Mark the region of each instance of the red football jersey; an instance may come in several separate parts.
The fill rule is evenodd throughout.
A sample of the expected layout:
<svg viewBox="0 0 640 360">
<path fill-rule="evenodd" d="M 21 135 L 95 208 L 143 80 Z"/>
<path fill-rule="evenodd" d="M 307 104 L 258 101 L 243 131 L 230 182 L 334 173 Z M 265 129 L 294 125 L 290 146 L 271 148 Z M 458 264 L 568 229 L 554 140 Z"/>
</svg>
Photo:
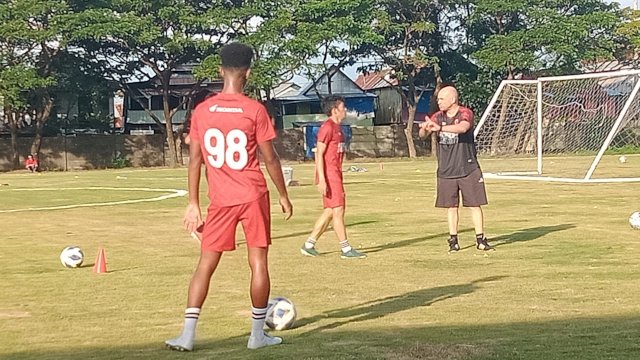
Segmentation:
<svg viewBox="0 0 640 360">
<path fill-rule="evenodd" d="M 202 153 L 207 170 L 208 194 L 212 205 L 220 207 L 232 206 L 247 203 L 258 199 L 268 191 L 265 179 L 260 167 L 257 154 L 258 144 L 274 139 L 276 134 L 265 107 L 257 101 L 240 94 L 219 94 L 204 101 L 193 110 L 190 136 L 200 141 Z"/>
<path fill-rule="evenodd" d="M 322 142 L 327 146 L 324 155 L 324 166 L 326 181 L 328 182 L 335 178 L 342 179 L 342 166 L 345 147 L 341 126 L 330 119 L 328 119 L 320 127 L 317 138 L 317 142 Z"/>
</svg>

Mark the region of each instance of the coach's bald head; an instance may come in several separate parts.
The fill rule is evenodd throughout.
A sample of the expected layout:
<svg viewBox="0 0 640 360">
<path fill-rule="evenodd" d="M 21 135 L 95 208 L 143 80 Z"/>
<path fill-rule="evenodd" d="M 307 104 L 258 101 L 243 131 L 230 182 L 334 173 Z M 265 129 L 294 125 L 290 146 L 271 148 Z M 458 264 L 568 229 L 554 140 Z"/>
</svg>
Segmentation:
<svg viewBox="0 0 640 360">
<path fill-rule="evenodd" d="M 441 111 L 447 111 L 453 106 L 458 104 L 458 93 L 456 89 L 452 86 L 447 86 L 439 90 L 437 97 L 438 106 Z"/>
</svg>

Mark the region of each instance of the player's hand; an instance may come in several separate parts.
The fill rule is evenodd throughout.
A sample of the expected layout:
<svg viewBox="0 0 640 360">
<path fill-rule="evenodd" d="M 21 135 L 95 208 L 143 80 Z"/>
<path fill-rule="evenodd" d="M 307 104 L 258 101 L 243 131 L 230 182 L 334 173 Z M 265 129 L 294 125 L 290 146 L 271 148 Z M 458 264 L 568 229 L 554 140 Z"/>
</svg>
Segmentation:
<svg viewBox="0 0 640 360">
<path fill-rule="evenodd" d="M 428 130 L 428 120 L 426 120 L 426 121 L 419 124 L 419 128 L 423 130 Z"/>
<path fill-rule="evenodd" d="M 187 207 L 184 217 L 183 223 L 186 230 L 190 232 L 195 232 L 196 230 L 203 222 L 199 205 L 190 203 Z"/>
<path fill-rule="evenodd" d="M 320 180 L 317 185 L 318 191 L 324 196 L 326 196 L 327 192 L 327 186 L 326 181 L 322 180 Z"/>
<path fill-rule="evenodd" d="M 282 197 L 281 196 L 279 200 L 281 207 L 282 211 L 285 215 L 285 220 L 286 220 L 290 219 L 293 213 L 293 207 L 291 203 L 289 198 L 286 196 Z"/>
<path fill-rule="evenodd" d="M 441 126 L 435 122 L 430 120 L 430 121 L 427 122 L 427 128 L 428 130 L 433 132 L 437 132 L 441 130 Z"/>
</svg>

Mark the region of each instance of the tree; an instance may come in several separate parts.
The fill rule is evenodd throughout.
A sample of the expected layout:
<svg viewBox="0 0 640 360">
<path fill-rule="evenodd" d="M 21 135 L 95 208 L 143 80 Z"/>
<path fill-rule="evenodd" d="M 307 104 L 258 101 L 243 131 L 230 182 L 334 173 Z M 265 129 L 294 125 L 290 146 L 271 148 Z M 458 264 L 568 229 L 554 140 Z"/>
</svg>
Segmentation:
<svg viewBox="0 0 640 360">
<path fill-rule="evenodd" d="M 171 105 L 171 92 L 170 84 L 173 71 L 177 66 L 188 64 L 198 64 L 209 55 L 216 53 L 221 46 L 238 36 L 253 17 L 251 6 L 247 6 L 241 1 L 194 1 L 172 0 L 147 1 L 137 0 L 104 0 L 86 4 L 76 16 L 66 22 L 66 30 L 72 39 L 72 44 L 83 49 L 85 56 L 92 55 L 95 65 L 100 67 L 104 75 L 118 81 L 135 97 L 127 83 L 131 78 L 144 79 L 156 78 L 160 85 L 163 107 L 163 119 L 160 119 L 149 110 L 146 104 L 142 104 L 146 111 L 163 129 L 169 151 L 169 166 L 175 166 L 179 163 L 172 119 L 178 110 L 198 91 L 200 84 L 196 84 L 188 93 L 183 95 L 181 103 Z"/>
<path fill-rule="evenodd" d="M 622 19 L 616 4 L 607 4 L 599 0 L 583 0 L 568 2 L 561 0 L 518 0 L 514 1 L 496 0 L 477 0 L 471 4 L 471 18 L 469 30 L 478 49 L 472 55 L 483 66 L 491 70 L 503 72 L 509 80 L 519 73 L 543 72 L 548 73 L 564 73 L 575 72 L 583 61 L 607 58 L 611 58 L 616 49 L 615 30 Z"/>
<path fill-rule="evenodd" d="M 293 17 L 294 28 L 290 29 L 292 36 L 299 40 L 299 49 L 311 60 L 304 64 L 305 74 L 312 79 L 317 79 L 323 75 L 327 76 L 328 94 L 333 93 L 331 77 L 346 65 L 352 65 L 370 49 L 370 45 L 381 43 L 384 39 L 371 25 L 374 21 L 377 14 L 375 0 L 309 0 L 299 2 Z"/>
<path fill-rule="evenodd" d="M 640 11 L 629 8 L 625 8 L 622 13 L 623 15 L 623 20 L 617 30 L 617 34 L 621 37 L 620 41 L 622 46 L 618 54 L 618 59 L 626 63 L 632 63 L 636 66 L 639 62 L 638 55 L 640 52 Z"/>
<path fill-rule="evenodd" d="M 600 0 L 581 0 L 569 2 L 562 0 L 518 0 L 514 1 L 494 0 L 476 0 L 470 7 L 470 33 L 477 50 L 472 55 L 486 71 L 502 73 L 509 79 L 513 79 L 517 74 L 565 74 L 577 72 L 585 62 L 602 60 L 612 58 L 617 46 L 615 31 L 621 19 L 617 4 L 606 4 Z M 507 114 L 508 103 L 503 101 L 498 121 L 494 131 L 491 152 L 496 151 Z M 503 98 L 509 98 L 509 88 Z"/>
<path fill-rule="evenodd" d="M 377 32 L 383 38 L 384 42 L 371 44 L 371 49 L 383 62 L 382 66 L 388 67 L 399 81 L 389 84 L 394 86 L 401 97 L 403 105 L 408 111 L 408 119 L 405 129 L 405 134 L 408 145 L 409 157 L 416 157 L 416 151 L 413 139 L 413 131 L 417 104 L 424 91 L 419 89 L 419 83 L 424 83 L 427 78 L 425 72 L 428 68 L 439 72 L 438 59 L 435 55 L 438 45 L 434 36 L 442 8 L 442 4 L 433 1 L 419 0 L 408 1 L 380 0 L 376 20 L 373 25 Z"/>
<path fill-rule="evenodd" d="M 69 10 L 64 2 L 54 1 L 41 1 L 17 0 L 0 4 L 0 66 L 0 95 L 3 99 L 3 106 L 10 128 L 13 148 L 12 161 L 14 168 L 19 167 L 19 156 L 17 146 L 17 129 L 27 124 L 22 121 L 27 113 L 31 114 L 33 109 L 36 134 L 31 147 L 31 154 L 37 155 L 40 149 L 43 125 L 49 118 L 53 105 L 53 98 L 48 88 L 55 83 L 55 70 L 52 65 L 60 51 L 58 44 L 59 37 L 53 23 L 56 16 Z"/>
</svg>

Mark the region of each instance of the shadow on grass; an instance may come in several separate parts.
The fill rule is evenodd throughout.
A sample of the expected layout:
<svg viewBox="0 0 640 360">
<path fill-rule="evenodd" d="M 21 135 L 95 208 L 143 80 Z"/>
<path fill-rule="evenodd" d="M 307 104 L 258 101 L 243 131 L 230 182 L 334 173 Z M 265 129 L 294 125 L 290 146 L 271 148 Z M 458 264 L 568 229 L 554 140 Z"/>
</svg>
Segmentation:
<svg viewBox="0 0 640 360">
<path fill-rule="evenodd" d="M 293 233 L 272 237 L 272 241 L 274 239 L 281 239 L 293 237 L 303 236 L 308 236 L 311 232 L 313 225 L 312 223 L 308 231 Z M 349 227 L 370 224 L 378 222 L 374 220 L 369 220 L 367 221 L 361 221 L 348 224 L 346 224 L 347 229 Z M 327 231 L 327 232 L 331 232 L 332 231 L 332 227 L 330 226 Z M 302 239 L 303 241 L 307 239 L 306 238 Z M 320 215 L 319 213 L 318 216 Z"/>
<path fill-rule="evenodd" d="M 534 240 L 545 236 L 554 232 L 572 229 L 576 227 L 574 224 L 559 224 L 561 225 L 541 226 L 534 227 L 532 228 L 522 229 L 509 234 L 502 235 L 489 239 L 490 243 L 495 247 Z"/>
<path fill-rule="evenodd" d="M 382 245 L 378 245 L 362 249 L 362 251 L 368 254 L 398 248 L 409 246 L 429 240 L 434 239 L 441 239 L 443 251 L 446 251 L 447 247 L 446 239 L 449 237 L 449 233 L 447 232 L 424 236 L 402 240 Z M 466 233 L 474 230 L 471 228 L 465 228 L 467 229 L 460 230 L 459 233 Z"/>
<path fill-rule="evenodd" d="M 441 286 L 433 288 L 422 289 L 401 295 L 393 296 L 366 302 L 358 305 L 335 310 L 328 311 L 315 317 L 300 319 L 296 324 L 296 328 L 300 328 L 318 321 L 337 320 L 329 324 L 310 330 L 309 332 L 318 332 L 333 329 L 346 324 L 357 322 L 377 319 L 395 313 L 423 306 L 429 306 L 437 302 L 449 299 L 474 292 L 479 288 L 478 284 L 500 280 L 507 276 L 494 276 L 476 280 L 466 284 Z"/>
<path fill-rule="evenodd" d="M 418 359 L 441 360 L 475 360 L 484 359 L 559 360 L 573 359 L 588 360 L 612 359 L 621 360 L 636 360 L 640 351 L 640 315 L 626 316 L 567 318 L 545 321 L 475 324 L 426 324 L 422 326 L 387 326 L 380 324 L 363 329 L 343 329 L 320 332 L 300 332 L 295 330 L 278 332 L 284 339 L 283 345 L 255 350 L 246 350 L 247 335 L 238 336 L 217 340 L 207 339 L 196 341 L 194 353 L 178 353 L 164 349 L 164 334 L 157 334 L 157 341 L 125 346 L 116 342 L 98 346 L 90 346 L 79 344 L 65 344 L 62 338 L 57 346 L 50 343 L 19 352 L 6 347 L 0 348 L 0 358 L 15 360 L 83 360 L 87 359 L 132 360 L 219 359 L 375 359 L 400 360 Z M 487 316 L 491 316 L 490 308 L 483 308 Z M 200 334 L 200 338 L 206 338 L 206 334 Z"/>
</svg>

